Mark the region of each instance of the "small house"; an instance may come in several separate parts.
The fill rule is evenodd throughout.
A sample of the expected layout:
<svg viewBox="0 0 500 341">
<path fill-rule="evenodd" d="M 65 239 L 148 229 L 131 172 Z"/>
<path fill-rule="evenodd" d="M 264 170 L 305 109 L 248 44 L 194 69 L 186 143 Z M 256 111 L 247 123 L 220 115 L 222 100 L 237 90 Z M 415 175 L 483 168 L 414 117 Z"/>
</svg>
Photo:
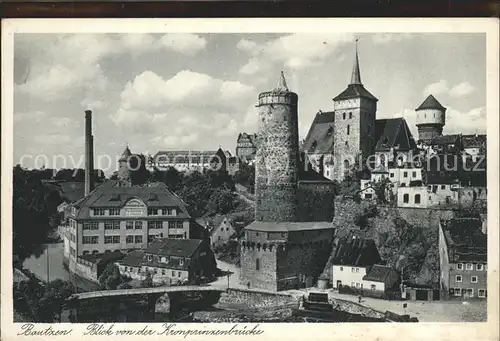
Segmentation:
<svg viewBox="0 0 500 341">
<path fill-rule="evenodd" d="M 210 242 L 212 249 L 227 244 L 236 233 L 236 230 L 230 218 L 226 216 L 215 216 L 213 223 L 213 227 L 210 234 Z"/>
<path fill-rule="evenodd" d="M 399 287 L 400 280 L 400 276 L 398 272 L 388 266 L 375 264 L 367 269 L 366 274 L 362 279 L 363 281 L 363 293 L 367 296 L 385 298 L 393 293 L 398 291 Z"/>
</svg>

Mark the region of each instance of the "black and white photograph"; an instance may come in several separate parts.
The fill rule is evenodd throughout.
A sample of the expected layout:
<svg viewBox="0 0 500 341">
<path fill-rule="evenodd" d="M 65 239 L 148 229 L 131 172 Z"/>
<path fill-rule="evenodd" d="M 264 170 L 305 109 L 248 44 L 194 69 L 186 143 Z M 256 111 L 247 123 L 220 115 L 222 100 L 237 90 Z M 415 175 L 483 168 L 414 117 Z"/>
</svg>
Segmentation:
<svg viewBox="0 0 500 341">
<path fill-rule="evenodd" d="M 234 336 L 257 334 L 272 323 L 401 323 L 415 326 L 428 322 L 455 323 L 482 322 L 487 330 L 498 316 L 498 200 L 498 180 L 490 176 L 498 171 L 498 91 L 498 22 L 485 19 L 467 31 L 462 28 L 425 31 L 425 23 L 408 32 L 379 32 L 374 24 L 356 30 L 356 25 L 330 20 L 331 30 L 303 30 L 294 24 L 264 31 L 249 19 L 242 27 L 212 30 L 179 28 L 136 32 L 124 27 L 106 32 L 66 30 L 10 32 L 12 88 L 1 98 L 11 102 L 12 113 L 2 110 L 2 199 L 12 199 L 9 207 L 2 204 L 2 326 L 14 324 L 7 336 L 57 335 L 58 326 L 80 326 L 91 335 L 106 335 L 130 323 L 147 323 L 159 335 L 172 335 L 187 322 L 190 329 L 204 323 L 229 323 Z M 2 89 L 10 78 L 2 76 Z M 9 144 L 3 141 L 10 128 Z"/>
</svg>

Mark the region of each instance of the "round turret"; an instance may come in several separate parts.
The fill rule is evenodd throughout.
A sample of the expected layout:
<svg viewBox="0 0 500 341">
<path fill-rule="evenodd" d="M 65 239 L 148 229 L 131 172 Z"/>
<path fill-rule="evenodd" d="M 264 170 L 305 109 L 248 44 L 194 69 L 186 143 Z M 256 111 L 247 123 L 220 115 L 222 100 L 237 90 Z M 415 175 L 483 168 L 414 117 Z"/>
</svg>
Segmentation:
<svg viewBox="0 0 500 341">
<path fill-rule="evenodd" d="M 258 147 L 256 155 L 256 221 L 297 221 L 297 207 L 296 198 L 299 149 L 298 144 L 298 117 L 297 110 L 298 96 L 287 88 L 285 79 L 282 72 L 278 87 L 271 91 L 260 93 L 258 101 L 259 130 L 258 139 Z"/>
<path fill-rule="evenodd" d="M 416 110 L 416 124 L 418 128 L 419 140 L 426 142 L 431 141 L 434 137 L 442 135 L 443 128 L 445 124 L 445 118 L 446 108 L 441 105 L 431 94 L 426 99 Z"/>
</svg>

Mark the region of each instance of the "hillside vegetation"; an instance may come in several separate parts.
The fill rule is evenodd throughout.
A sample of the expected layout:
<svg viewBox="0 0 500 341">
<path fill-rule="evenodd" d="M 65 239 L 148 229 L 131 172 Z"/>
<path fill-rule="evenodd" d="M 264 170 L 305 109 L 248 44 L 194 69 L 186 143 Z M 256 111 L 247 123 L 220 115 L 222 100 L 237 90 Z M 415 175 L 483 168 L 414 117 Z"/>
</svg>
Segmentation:
<svg viewBox="0 0 500 341">
<path fill-rule="evenodd" d="M 374 240 L 380 255 L 384 263 L 402 272 L 405 280 L 410 280 L 422 284 L 431 284 L 439 282 L 439 263 L 438 238 L 439 220 L 454 217 L 455 212 L 448 210 L 414 209 L 408 208 L 379 207 L 365 203 L 357 203 L 351 200 L 336 202 L 336 215 L 333 221 L 336 231 L 333 246 L 332 254 L 325 267 L 323 274 L 331 278 L 332 259 L 340 238 L 355 236 Z"/>
</svg>

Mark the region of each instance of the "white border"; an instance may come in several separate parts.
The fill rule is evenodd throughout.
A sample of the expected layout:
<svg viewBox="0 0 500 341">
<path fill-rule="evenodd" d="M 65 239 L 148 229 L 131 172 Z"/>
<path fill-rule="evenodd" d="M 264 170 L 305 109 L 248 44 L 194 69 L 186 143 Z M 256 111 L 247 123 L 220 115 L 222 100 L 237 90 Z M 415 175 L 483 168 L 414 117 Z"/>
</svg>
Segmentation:
<svg viewBox="0 0 500 341">
<path fill-rule="evenodd" d="M 498 168 L 499 120 L 499 25 L 497 18 L 479 19 L 400 19 L 396 18 L 390 19 L 293 19 L 271 18 L 267 19 L 8 19 L 2 21 L 2 170 L 1 174 L 2 206 L 2 236 L 1 240 L 3 272 L 1 278 L 2 297 L 1 306 L 1 340 L 11 340 L 21 338 L 15 336 L 21 326 L 12 324 L 12 272 L 8 270 L 12 263 L 11 245 L 12 207 L 13 123 L 13 33 L 122 33 L 129 32 L 139 33 L 182 32 L 216 33 L 345 32 L 368 33 L 382 32 L 449 33 L 487 33 L 487 72 L 488 170 L 488 323 L 471 323 L 355 324 L 261 324 L 259 328 L 266 332 L 259 337 L 271 340 L 279 339 L 296 340 L 312 339 L 317 340 L 349 340 L 354 339 L 401 340 L 499 340 L 498 322 L 499 312 L 498 250 L 499 244 L 498 234 L 499 218 L 498 212 L 499 196 Z M 73 334 L 63 339 L 80 338 L 86 324 L 64 324 L 56 326 L 73 328 Z M 217 328 L 216 324 L 196 325 L 205 328 Z M 135 340 L 142 338 L 137 336 L 124 337 Z M 89 339 L 103 339 L 107 337 L 85 337 Z M 169 335 L 170 339 L 184 339 Z M 202 337 L 187 337 L 198 340 Z M 454 58 L 450 55 L 443 58 Z"/>
</svg>

